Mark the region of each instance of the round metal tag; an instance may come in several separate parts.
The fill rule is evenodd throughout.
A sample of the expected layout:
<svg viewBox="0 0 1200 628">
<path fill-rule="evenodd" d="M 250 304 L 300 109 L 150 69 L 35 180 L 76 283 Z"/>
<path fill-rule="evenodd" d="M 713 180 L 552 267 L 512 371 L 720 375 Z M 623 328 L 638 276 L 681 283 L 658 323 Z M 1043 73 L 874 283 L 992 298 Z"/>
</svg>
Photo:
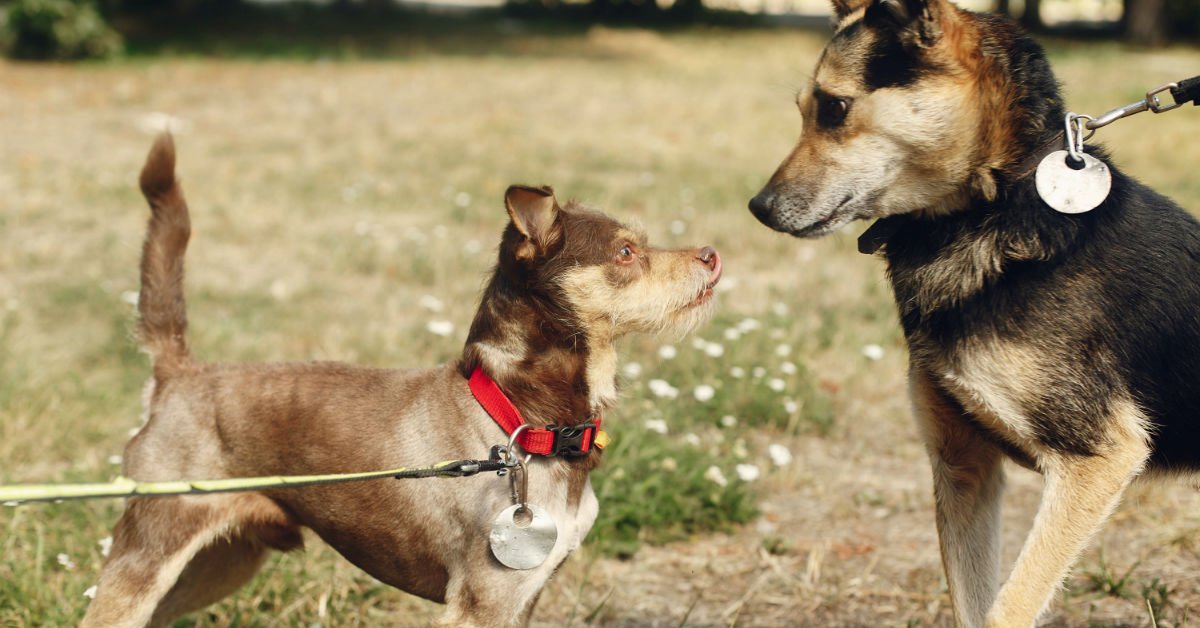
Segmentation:
<svg viewBox="0 0 1200 628">
<path fill-rule="evenodd" d="M 524 505 L 530 513 L 522 513 L 525 525 L 518 524 L 518 511 L 522 507 L 516 504 L 507 508 L 499 514 L 493 524 L 490 535 L 490 544 L 493 555 L 505 566 L 515 569 L 532 569 L 542 564 L 549 555 L 555 544 L 557 537 L 557 527 L 552 518 L 540 507 L 530 504 Z"/>
<path fill-rule="evenodd" d="M 1074 214 L 1087 212 L 1095 208 L 1107 198 L 1111 187 L 1111 174 L 1106 164 L 1102 161 L 1085 153 L 1081 154 L 1084 161 L 1084 167 L 1078 171 L 1067 165 L 1068 151 L 1060 150 L 1049 154 L 1040 162 L 1036 170 L 1035 179 L 1036 188 L 1040 197 L 1052 208 L 1061 213 Z"/>
</svg>

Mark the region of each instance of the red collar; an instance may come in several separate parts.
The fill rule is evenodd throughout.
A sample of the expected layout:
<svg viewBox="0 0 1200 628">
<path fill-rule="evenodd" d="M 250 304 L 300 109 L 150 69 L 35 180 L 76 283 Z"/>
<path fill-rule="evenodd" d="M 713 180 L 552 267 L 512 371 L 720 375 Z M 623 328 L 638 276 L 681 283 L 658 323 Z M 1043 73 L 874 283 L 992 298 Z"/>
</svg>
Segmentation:
<svg viewBox="0 0 1200 628">
<path fill-rule="evenodd" d="M 526 452 L 549 456 L 577 457 L 589 454 L 593 445 L 602 450 L 608 442 L 608 435 L 600 429 L 601 418 L 597 417 L 594 422 L 587 422 L 572 426 L 556 426 L 548 428 L 526 428 L 517 436 L 517 442 Z M 520 426 L 526 423 L 518 409 L 497 385 L 480 367 L 476 367 L 469 379 L 469 387 L 479 403 L 507 434 L 511 434 Z"/>
</svg>

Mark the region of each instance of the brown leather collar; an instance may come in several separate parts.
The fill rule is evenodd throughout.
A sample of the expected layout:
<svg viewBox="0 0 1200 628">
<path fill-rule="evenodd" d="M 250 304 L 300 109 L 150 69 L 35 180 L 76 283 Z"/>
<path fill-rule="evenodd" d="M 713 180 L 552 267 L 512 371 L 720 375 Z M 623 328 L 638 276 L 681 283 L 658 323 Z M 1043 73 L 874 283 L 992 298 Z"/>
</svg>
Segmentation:
<svg viewBox="0 0 1200 628">
<path fill-rule="evenodd" d="M 1065 149 L 1065 131 L 1060 131 L 1051 139 L 1036 150 L 1027 158 L 1022 163 L 1018 169 L 1017 174 L 1013 180 L 1017 181 L 1025 178 L 1034 172 L 1044 158 L 1053 152 Z"/>
</svg>

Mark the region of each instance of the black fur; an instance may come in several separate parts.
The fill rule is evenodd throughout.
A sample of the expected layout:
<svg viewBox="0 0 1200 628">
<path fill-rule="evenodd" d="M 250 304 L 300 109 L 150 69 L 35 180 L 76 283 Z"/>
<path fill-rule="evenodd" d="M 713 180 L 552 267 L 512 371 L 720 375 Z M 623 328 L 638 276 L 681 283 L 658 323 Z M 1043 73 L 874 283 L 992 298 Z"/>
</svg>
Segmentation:
<svg viewBox="0 0 1200 628">
<path fill-rule="evenodd" d="M 1154 439 L 1150 467 L 1168 470 L 1200 470 L 1200 388 L 1195 381 L 1200 372 L 1200 224 L 1176 204 L 1114 168 L 1113 188 L 1106 202 L 1090 212 L 1072 216 L 1056 213 L 1039 199 L 1030 179 L 1010 186 L 1001 202 L 978 202 L 967 210 L 934 220 L 897 217 L 903 223 L 887 242 L 885 256 L 914 364 L 935 362 L 977 336 L 1033 343 L 1052 357 L 1053 371 L 1036 375 L 1049 386 L 1025 409 L 1035 424 L 1038 440 L 1054 450 L 1092 456 L 1104 438 L 1105 405 L 1115 392 L 1127 388 L 1151 421 Z M 923 269 L 966 240 L 993 239 L 997 242 L 1001 268 L 975 291 L 923 308 L 917 292 L 929 289 Z M 1005 443 L 1005 450 L 1020 449 L 1013 443 Z"/>
</svg>

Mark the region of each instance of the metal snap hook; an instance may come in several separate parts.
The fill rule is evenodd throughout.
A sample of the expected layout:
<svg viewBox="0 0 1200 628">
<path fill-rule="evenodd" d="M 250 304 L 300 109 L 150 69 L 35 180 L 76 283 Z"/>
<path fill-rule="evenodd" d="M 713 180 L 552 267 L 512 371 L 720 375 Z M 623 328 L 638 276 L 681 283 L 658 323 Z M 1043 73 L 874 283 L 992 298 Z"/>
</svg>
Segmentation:
<svg viewBox="0 0 1200 628">
<path fill-rule="evenodd" d="M 1075 165 L 1083 162 L 1084 142 L 1095 134 L 1095 129 L 1085 137 L 1084 132 L 1086 127 L 1084 121 L 1094 121 L 1094 118 L 1088 115 L 1069 112 L 1065 118 L 1065 127 L 1066 147 L 1070 157 L 1070 161 Z"/>
</svg>

